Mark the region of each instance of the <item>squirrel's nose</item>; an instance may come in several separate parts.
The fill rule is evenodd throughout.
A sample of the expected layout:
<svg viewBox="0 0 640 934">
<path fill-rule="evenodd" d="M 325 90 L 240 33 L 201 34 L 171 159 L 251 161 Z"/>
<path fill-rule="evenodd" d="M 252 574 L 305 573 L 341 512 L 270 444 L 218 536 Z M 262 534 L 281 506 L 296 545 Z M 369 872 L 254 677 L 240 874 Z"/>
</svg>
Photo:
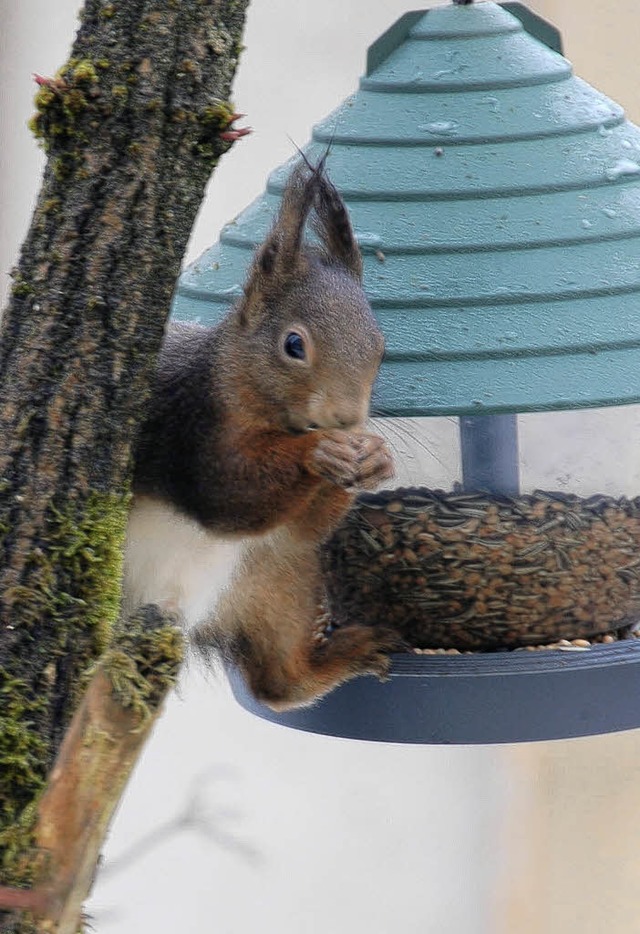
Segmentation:
<svg viewBox="0 0 640 934">
<path fill-rule="evenodd" d="M 332 400 L 322 397 L 318 397 L 311 400 L 311 404 L 307 407 L 308 424 L 313 423 L 322 428 L 334 428 L 346 430 L 355 429 L 362 426 L 368 415 L 368 398 L 363 399 L 349 398 L 348 394 L 342 393 L 339 397 Z"/>
<path fill-rule="evenodd" d="M 332 423 L 336 426 L 335 427 L 346 430 L 351 430 L 360 428 L 363 424 L 363 420 L 355 415 L 353 416 L 336 416 Z"/>
</svg>

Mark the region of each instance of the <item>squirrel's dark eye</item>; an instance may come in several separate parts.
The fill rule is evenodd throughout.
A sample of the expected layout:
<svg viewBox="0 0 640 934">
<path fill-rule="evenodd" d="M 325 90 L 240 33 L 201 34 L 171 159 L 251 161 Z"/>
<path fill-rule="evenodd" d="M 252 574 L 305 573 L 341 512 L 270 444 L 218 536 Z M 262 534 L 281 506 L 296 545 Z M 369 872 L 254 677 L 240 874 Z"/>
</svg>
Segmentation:
<svg viewBox="0 0 640 934">
<path fill-rule="evenodd" d="M 304 360 L 306 356 L 305 344 L 303 339 L 300 334 L 292 331 L 287 334 L 284 343 L 284 348 L 287 355 L 295 359 Z"/>
</svg>

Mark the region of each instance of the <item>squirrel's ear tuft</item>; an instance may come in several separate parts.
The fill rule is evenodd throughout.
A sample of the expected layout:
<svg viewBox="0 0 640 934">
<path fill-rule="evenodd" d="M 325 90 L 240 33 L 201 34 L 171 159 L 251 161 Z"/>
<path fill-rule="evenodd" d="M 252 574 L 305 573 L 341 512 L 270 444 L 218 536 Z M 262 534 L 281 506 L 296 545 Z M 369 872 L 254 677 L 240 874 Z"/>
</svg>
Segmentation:
<svg viewBox="0 0 640 934">
<path fill-rule="evenodd" d="M 277 254 L 277 244 L 274 242 L 268 241 L 260 250 L 258 254 L 258 262 L 261 272 L 266 275 L 270 275 L 273 273 L 275 266 Z"/>
<path fill-rule="evenodd" d="M 264 243 L 258 250 L 244 287 L 245 296 L 240 308 L 241 320 L 248 322 L 255 317 L 264 306 L 265 300 L 272 302 L 295 281 L 299 281 L 301 275 L 307 267 L 307 261 L 303 249 L 304 228 L 315 200 L 318 186 L 318 174 L 302 160 L 292 172 L 284 191 L 279 212 L 273 226 Z"/>
<path fill-rule="evenodd" d="M 362 276 L 362 259 L 359 247 L 354 233 L 346 206 L 341 196 L 324 172 L 324 158 L 317 167 L 318 179 L 318 186 L 315 205 L 317 217 L 314 227 L 324 246 L 330 260 L 337 262 L 361 282 Z"/>
</svg>

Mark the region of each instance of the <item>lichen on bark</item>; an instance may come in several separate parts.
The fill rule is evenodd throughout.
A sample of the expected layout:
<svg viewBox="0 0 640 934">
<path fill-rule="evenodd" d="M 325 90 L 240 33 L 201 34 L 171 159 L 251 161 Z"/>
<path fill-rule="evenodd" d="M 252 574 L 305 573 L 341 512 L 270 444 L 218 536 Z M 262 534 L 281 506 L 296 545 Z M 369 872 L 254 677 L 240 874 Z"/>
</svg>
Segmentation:
<svg viewBox="0 0 640 934">
<path fill-rule="evenodd" d="M 0 848 L 3 882 L 30 883 L 34 863 L 28 858 L 34 809 L 78 698 L 78 687 L 110 643 L 118 612 L 122 555 L 135 431 L 144 404 L 185 246 L 212 169 L 231 143 L 220 136 L 234 117 L 229 100 L 248 0 L 87 0 L 70 57 L 53 78 L 40 78 L 32 128 L 47 153 L 47 165 L 32 223 L 15 271 L 11 299 L 3 314 L 0 353 Z M 131 687 L 122 647 L 112 666 L 115 680 Z M 144 691 L 131 694 L 144 707 Z"/>
</svg>

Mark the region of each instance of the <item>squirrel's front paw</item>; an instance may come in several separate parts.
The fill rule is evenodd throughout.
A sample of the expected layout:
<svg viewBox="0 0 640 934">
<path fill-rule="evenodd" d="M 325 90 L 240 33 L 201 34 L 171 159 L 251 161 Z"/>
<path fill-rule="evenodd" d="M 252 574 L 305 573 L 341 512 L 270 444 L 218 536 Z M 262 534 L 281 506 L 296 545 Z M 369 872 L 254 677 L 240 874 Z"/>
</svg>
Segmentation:
<svg viewBox="0 0 640 934">
<path fill-rule="evenodd" d="M 338 429 L 324 429 L 318 432 L 317 443 L 312 453 L 311 468 L 318 475 L 343 488 L 351 488 L 356 486 L 360 465 L 361 437 L 353 433 Z"/>
<path fill-rule="evenodd" d="M 378 436 L 357 434 L 337 429 L 323 430 L 313 453 L 312 466 L 317 474 L 344 488 L 372 489 L 384 480 L 393 477 L 393 462 L 384 440 Z"/>
<path fill-rule="evenodd" d="M 360 444 L 359 461 L 356 485 L 359 489 L 374 489 L 384 481 L 392 478 L 394 474 L 394 468 L 392 456 L 389 451 L 383 438 L 373 435 L 362 435 L 359 439 Z"/>
</svg>

